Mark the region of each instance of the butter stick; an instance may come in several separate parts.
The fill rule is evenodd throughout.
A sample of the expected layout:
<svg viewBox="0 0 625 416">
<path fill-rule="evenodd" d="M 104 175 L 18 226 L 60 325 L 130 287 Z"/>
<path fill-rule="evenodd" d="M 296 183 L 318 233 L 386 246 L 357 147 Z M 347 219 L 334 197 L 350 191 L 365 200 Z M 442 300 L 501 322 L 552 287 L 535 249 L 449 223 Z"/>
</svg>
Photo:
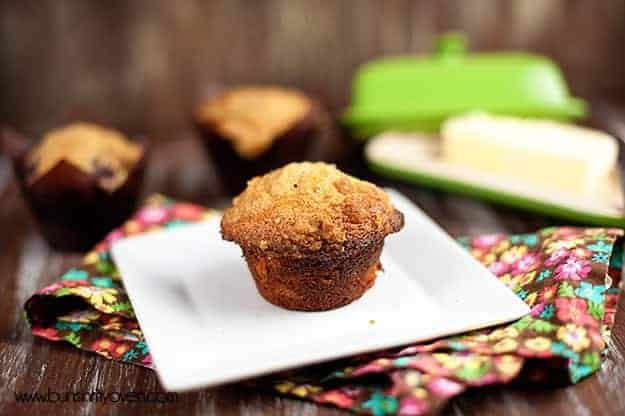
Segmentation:
<svg viewBox="0 0 625 416">
<path fill-rule="evenodd" d="M 549 121 L 514 118 L 477 113 L 452 118 L 443 124 L 441 132 L 442 139 L 441 156 L 445 161 L 474 169 L 486 174 L 514 179 L 527 184 L 556 190 L 582 196 L 596 196 L 605 189 L 605 185 L 615 171 L 618 155 L 618 143 L 614 137 L 599 131 L 567 124 Z"/>
</svg>

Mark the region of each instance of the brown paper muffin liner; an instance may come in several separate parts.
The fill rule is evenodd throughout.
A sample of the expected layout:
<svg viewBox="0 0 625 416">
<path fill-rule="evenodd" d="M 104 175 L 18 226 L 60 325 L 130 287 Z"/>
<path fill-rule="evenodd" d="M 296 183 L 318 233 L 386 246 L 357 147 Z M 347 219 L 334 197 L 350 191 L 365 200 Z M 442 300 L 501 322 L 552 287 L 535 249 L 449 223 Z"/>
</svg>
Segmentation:
<svg viewBox="0 0 625 416">
<path fill-rule="evenodd" d="M 70 163 L 62 161 L 45 174 L 31 183 L 27 182 L 28 170 L 25 159 L 30 148 L 28 139 L 11 130 L 5 129 L 3 136 L 5 149 L 12 159 L 14 173 L 21 192 L 35 219 L 43 236 L 53 249 L 64 251 L 86 251 L 92 247 L 110 231 L 124 222 L 132 213 L 136 206 L 145 170 L 149 142 L 143 138 L 138 139 L 144 150 L 141 158 L 133 167 L 124 183 L 111 193 L 99 185 L 96 177 L 81 170 Z"/>
</svg>

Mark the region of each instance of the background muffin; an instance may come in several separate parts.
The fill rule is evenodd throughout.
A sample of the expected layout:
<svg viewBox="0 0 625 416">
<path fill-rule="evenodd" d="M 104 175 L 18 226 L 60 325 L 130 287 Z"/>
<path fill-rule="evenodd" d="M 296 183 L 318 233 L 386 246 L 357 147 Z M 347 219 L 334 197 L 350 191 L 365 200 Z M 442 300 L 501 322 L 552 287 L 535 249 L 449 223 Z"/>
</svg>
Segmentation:
<svg viewBox="0 0 625 416">
<path fill-rule="evenodd" d="M 14 133 L 8 133 L 13 137 L 4 141 L 21 142 L 22 146 L 11 146 L 15 173 L 22 192 L 32 211 L 43 235 L 53 248 L 66 251 L 86 251 L 105 236 L 107 232 L 119 225 L 132 213 L 136 203 L 144 171 L 146 148 L 143 144 L 133 142 L 120 132 L 91 123 L 74 123 L 51 131 L 44 136 L 40 143 L 31 148 L 22 145 L 28 141 Z"/>
<path fill-rule="evenodd" d="M 271 303 L 290 309 L 314 311 L 332 309 L 349 303 L 361 296 L 373 283 L 380 266 L 379 259 L 385 236 L 400 230 L 403 224 L 403 216 L 391 204 L 388 196 L 373 184 L 348 176 L 329 164 L 304 162 L 291 164 L 250 181 L 246 190 L 233 200 L 233 206 L 225 211 L 221 225 L 223 238 L 239 244 L 261 295 Z"/>
<path fill-rule="evenodd" d="M 267 172 L 289 162 L 317 158 L 324 141 L 331 140 L 331 119 L 328 113 L 314 100 L 296 89 L 273 86 L 248 86 L 226 90 L 201 104 L 196 110 L 195 119 L 209 153 L 218 167 L 221 180 L 230 193 L 240 193 L 250 178 Z"/>
</svg>

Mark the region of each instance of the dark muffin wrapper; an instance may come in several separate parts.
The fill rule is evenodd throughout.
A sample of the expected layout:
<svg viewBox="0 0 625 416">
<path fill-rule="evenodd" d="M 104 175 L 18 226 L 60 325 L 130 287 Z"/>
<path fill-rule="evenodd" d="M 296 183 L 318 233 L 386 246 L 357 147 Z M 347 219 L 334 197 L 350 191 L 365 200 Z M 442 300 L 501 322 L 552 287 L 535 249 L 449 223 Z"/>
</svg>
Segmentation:
<svg viewBox="0 0 625 416">
<path fill-rule="evenodd" d="M 218 169 L 218 174 L 223 185 L 228 193 L 235 195 L 244 190 L 248 180 L 291 162 L 320 159 L 320 148 L 325 141 L 332 139 L 332 125 L 330 116 L 317 102 L 313 101 L 309 113 L 301 119 L 296 122 L 283 134 L 275 138 L 271 146 L 256 158 L 248 159 L 241 157 L 234 148 L 231 141 L 218 133 L 215 126 L 194 120 L 205 147 Z"/>
<path fill-rule="evenodd" d="M 52 248 L 61 251 L 87 251 L 106 236 L 108 232 L 122 224 L 132 213 L 137 203 L 146 165 L 149 146 L 146 138 L 140 138 L 136 141 L 143 146 L 143 152 L 141 158 L 128 173 L 128 176 L 124 183 L 111 193 L 100 186 L 95 175 L 85 172 L 64 160 L 42 176 L 31 182 L 29 180 L 29 168 L 25 160 L 31 146 L 25 145 L 28 141 L 14 132 L 5 129 L 3 136 L 5 149 L 12 159 L 15 176 L 20 189 L 44 237 Z"/>
</svg>

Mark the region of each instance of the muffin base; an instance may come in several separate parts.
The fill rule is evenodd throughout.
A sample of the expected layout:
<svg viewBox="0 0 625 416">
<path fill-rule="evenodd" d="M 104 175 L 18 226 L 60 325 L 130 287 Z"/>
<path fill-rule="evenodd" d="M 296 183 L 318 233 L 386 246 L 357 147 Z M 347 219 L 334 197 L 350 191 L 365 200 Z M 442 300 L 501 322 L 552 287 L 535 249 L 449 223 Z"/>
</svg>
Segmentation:
<svg viewBox="0 0 625 416">
<path fill-rule="evenodd" d="M 306 256 L 297 258 L 264 252 L 257 249 L 243 249 L 244 255 L 259 292 L 264 299 L 277 306 L 292 310 L 309 311 L 320 311 L 334 309 L 348 304 L 361 297 L 374 283 L 381 266 L 379 260 L 383 245 L 383 240 L 364 247 L 348 249 L 334 253 L 312 253 Z"/>
</svg>

